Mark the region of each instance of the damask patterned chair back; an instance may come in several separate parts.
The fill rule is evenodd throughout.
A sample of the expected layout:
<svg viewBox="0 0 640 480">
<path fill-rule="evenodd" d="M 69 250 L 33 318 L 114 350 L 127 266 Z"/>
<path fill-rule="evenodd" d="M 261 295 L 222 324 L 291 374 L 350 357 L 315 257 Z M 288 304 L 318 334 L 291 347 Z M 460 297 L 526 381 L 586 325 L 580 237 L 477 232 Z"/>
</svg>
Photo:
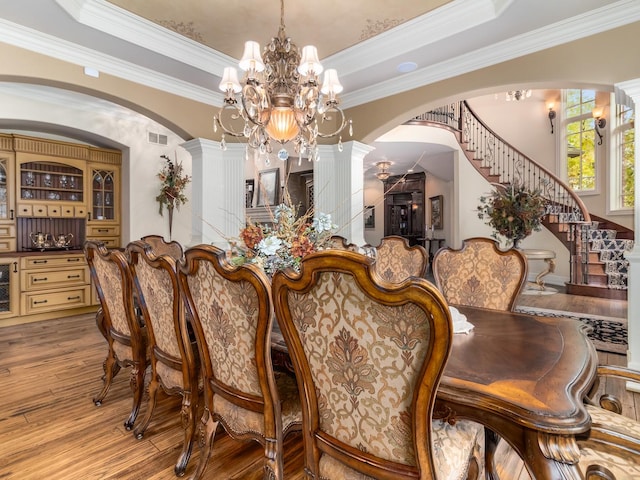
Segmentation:
<svg viewBox="0 0 640 480">
<path fill-rule="evenodd" d="M 166 242 L 162 236 L 158 235 L 148 235 L 141 238 L 141 240 L 151 246 L 153 254 L 157 256 L 163 255 L 167 255 L 174 259 L 176 262 L 182 259 L 184 255 L 184 252 L 181 244 L 175 241 Z"/>
<path fill-rule="evenodd" d="M 201 478 L 211 453 L 216 429 L 220 422 L 232 438 L 257 440 L 265 447 L 265 478 L 283 479 L 283 438 L 289 431 L 301 429 L 301 409 L 295 381 L 290 375 L 273 370 L 271 360 L 271 332 L 273 320 L 269 279 L 256 265 L 233 266 L 227 261 L 225 252 L 213 246 L 201 245 L 188 249 L 185 253 L 185 264 L 179 270 L 180 283 L 192 321 L 201 360 L 201 368 L 204 381 L 204 410 L 199 435 L 203 442 L 199 462 L 193 479 Z"/>
<path fill-rule="evenodd" d="M 497 242 L 492 239 L 475 237 L 465 240 L 461 249 L 444 248 L 435 253 L 433 264 L 433 271 L 436 284 L 450 304 L 479 307 L 500 310 L 512 310 L 516 300 L 525 284 L 527 273 L 527 260 L 518 249 L 500 250 Z"/>
<path fill-rule="evenodd" d="M 148 406 L 144 417 L 133 432 L 138 439 L 142 438 L 153 416 L 158 388 L 162 387 L 165 393 L 182 395 L 182 405 L 181 412 L 184 435 L 183 447 L 175 467 L 175 475 L 183 475 L 191 454 L 195 431 L 198 401 L 197 358 L 189 338 L 189 332 L 176 271 L 176 261 L 168 254 L 157 256 L 151 246 L 143 241 L 134 241 L 127 246 L 130 269 L 137 293 L 138 305 L 147 328 L 150 359 L 152 368 L 148 391 Z"/>
<path fill-rule="evenodd" d="M 428 255 L 424 247 L 418 245 L 414 246 L 409 246 L 407 239 L 399 236 L 387 236 L 382 239 L 378 247 L 376 247 L 375 260 L 375 270 L 378 275 L 385 280 L 392 283 L 399 283 L 412 276 L 420 277 L 424 277 L 426 273 L 428 265 Z"/>
<path fill-rule="evenodd" d="M 330 243 L 328 248 L 332 249 L 353 251 L 354 252 L 359 252 L 359 248 L 356 244 L 348 243 L 346 238 L 341 236 L 335 235 L 330 238 Z"/>
<path fill-rule="evenodd" d="M 95 405 L 101 405 L 109 390 L 115 375 L 124 367 L 132 367 L 130 381 L 133 397 L 133 404 L 131 412 L 124 425 L 128 431 L 132 428 L 139 412 L 144 389 L 144 374 L 147 363 L 146 329 L 138 322 L 133 303 L 133 285 L 125 254 L 118 250 L 108 250 L 102 242 L 87 241 L 84 245 L 84 251 L 100 303 L 96 318 L 97 326 L 108 343 L 109 349 L 103 366 L 105 374 L 103 378 L 103 389 L 94 399 Z"/>
<path fill-rule="evenodd" d="M 373 274 L 373 260 L 351 252 L 327 250 L 306 256 L 302 261 L 300 275 L 290 270 L 277 272 L 273 278 L 273 293 L 275 312 L 289 351 L 302 397 L 305 465 L 309 478 L 326 479 L 454 479 L 466 478 L 471 464 L 477 468 L 482 459 L 483 430 L 480 424 L 459 420 L 454 427 L 440 420 L 432 420 L 436 392 L 450 352 L 452 340 L 452 321 L 445 300 L 432 284 L 424 279 L 414 278 L 409 282 L 391 285 Z"/>
</svg>

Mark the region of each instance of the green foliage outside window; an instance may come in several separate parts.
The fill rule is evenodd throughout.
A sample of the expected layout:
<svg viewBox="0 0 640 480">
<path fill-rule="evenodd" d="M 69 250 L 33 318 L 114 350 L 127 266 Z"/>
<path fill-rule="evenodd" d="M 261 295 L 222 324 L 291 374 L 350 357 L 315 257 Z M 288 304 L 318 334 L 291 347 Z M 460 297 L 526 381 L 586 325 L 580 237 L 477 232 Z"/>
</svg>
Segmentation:
<svg viewBox="0 0 640 480">
<path fill-rule="evenodd" d="M 569 121 L 566 131 L 567 149 L 567 176 L 570 187 L 575 191 L 595 190 L 596 186 L 595 121 L 591 116 L 591 111 L 596 105 L 596 95 L 594 90 L 570 89 L 566 91 L 565 108 L 566 117 Z"/>
<path fill-rule="evenodd" d="M 620 177 L 620 206 L 623 208 L 633 208 L 635 200 L 635 142 L 634 115 L 633 109 L 622 106 L 618 106 L 619 123 L 622 128 L 620 143 L 620 168 L 619 173 Z"/>
</svg>

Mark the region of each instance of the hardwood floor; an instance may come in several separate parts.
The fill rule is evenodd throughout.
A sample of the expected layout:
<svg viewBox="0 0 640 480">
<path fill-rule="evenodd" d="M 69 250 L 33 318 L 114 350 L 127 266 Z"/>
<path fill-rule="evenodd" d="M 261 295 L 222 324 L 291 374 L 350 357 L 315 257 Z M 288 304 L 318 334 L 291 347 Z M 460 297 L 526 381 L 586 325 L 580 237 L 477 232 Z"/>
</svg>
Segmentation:
<svg viewBox="0 0 640 480">
<path fill-rule="evenodd" d="M 143 480 L 167 480 L 175 478 L 172 468 L 181 448 L 182 436 L 179 413 L 181 399 L 160 394 L 156 414 L 144 438 L 138 441 L 122 425 L 132 406 L 127 369 L 118 375 L 102 406 L 96 408 L 91 399 L 101 388 L 102 365 L 106 352 L 106 345 L 91 316 L 87 315 L 0 328 L 0 479 L 31 480 L 90 480 L 94 479 Z M 214 459 L 205 472 L 205 480 L 262 479 L 262 448 L 254 442 L 236 442 L 221 432 L 215 442 Z M 285 479 L 302 480 L 302 448 L 300 435 L 290 435 L 285 442 Z M 529 478 L 519 459 L 507 454 L 500 459 L 503 480 Z M 625 408 L 635 419 L 640 409 L 640 396 L 625 392 Z M 602 353 L 601 361 L 625 363 L 625 356 Z M 198 460 L 199 452 L 196 445 L 185 478 L 192 473 Z M 564 301 L 581 303 L 585 301 L 573 298 Z M 545 299 L 534 298 L 537 307 Z M 147 409 L 143 402 L 140 419 Z"/>
</svg>

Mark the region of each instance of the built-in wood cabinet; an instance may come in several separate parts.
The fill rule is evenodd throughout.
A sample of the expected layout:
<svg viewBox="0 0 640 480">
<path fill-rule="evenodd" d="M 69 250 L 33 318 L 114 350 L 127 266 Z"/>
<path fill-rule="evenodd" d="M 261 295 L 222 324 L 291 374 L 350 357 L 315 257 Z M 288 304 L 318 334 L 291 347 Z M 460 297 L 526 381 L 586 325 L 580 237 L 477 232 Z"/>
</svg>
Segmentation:
<svg viewBox="0 0 640 480">
<path fill-rule="evenodd" d="M 90 279 L 89 269 L 83 253 L 72 253 L 68 254 L 27 256 L 21 258 L 20 271 L 21 310 L 22 315 L 31 315 L 35 314 L 89 306 L 91 302 Z"/>
<path fill-rule="evenodd" d="M 85 239 L 102 240 L 110 248 L 121 247 L 121 201 L 120 196 L 121 152 L 87 145 L 13 134 L 0 134 L 0 325 L 10 324 L 56 317 L 62 313 L 73 314 L 96 310 L 89 272 L 82 250 Z"/>
<path fill-rule="evenodd" d="M 425 194 L 424 194 L 426 175 L 421 172 L 408 174 L 403 176 L 391 176 L 384 182 L 385 200 L 385 236 L 394 235 L 402 236 L 408 239 L 411 245 L 422 244 L 425 236 Z"/>
</svg>

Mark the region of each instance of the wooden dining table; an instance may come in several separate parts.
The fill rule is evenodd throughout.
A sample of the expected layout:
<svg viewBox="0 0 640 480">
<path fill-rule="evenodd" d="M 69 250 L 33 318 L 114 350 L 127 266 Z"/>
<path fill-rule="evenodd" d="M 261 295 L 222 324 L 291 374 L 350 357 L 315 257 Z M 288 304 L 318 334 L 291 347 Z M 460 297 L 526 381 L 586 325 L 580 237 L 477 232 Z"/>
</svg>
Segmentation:
<svg viewBox="0 0 640 480">
<path fill-rule="evenodd" d="M 591 421 L 583 403 L 583 398 L 596 379 L 597 351 L 586 335 L 586 327 L 578 321 L 459 306 L 458 310 L 475 326 L 469 334 L 454 334 L 452 349 L 437 394 L 436 414 L 453 422 L 462 417 L 481 423 L 490 429 L 488 447 L 493 452 L 500 436 L 518 452 L 532 478 L 549 480 L 582 478 L 577 467 L 580 453 L 575 436 L 589 430 Z M 286 344 L 277 329 L 272 338 L 274 364 L 289 366 Z"/>
</svg>

